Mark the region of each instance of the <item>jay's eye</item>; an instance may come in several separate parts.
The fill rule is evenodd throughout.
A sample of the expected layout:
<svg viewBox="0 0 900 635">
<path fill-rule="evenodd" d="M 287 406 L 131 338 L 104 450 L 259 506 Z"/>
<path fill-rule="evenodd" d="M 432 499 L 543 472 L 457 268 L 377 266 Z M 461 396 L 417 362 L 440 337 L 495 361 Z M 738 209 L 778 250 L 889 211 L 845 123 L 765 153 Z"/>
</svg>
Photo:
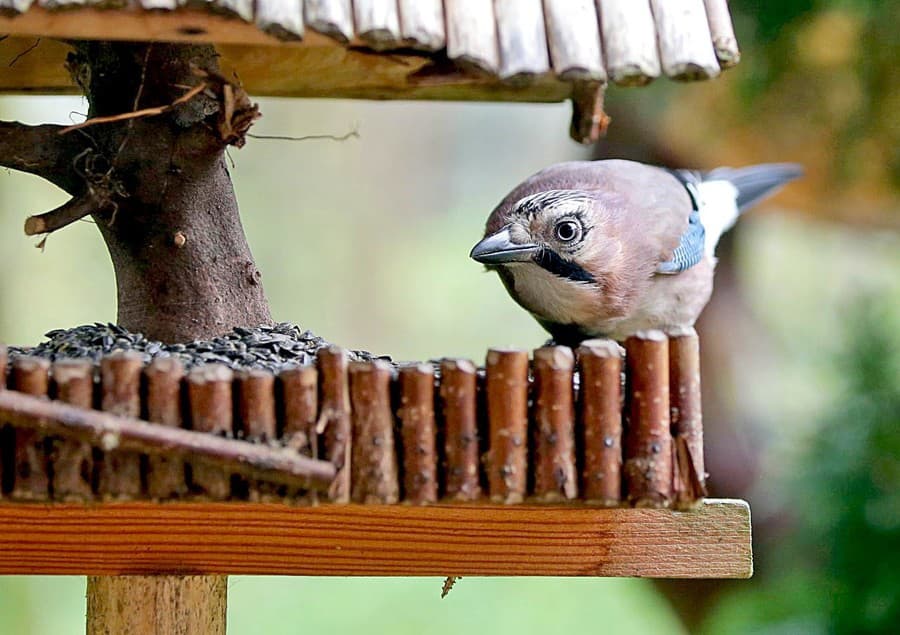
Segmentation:
<svg viewBox="0 0 900 635">
<path fill-rule="evenodd" d="M 571 242 L 580 236 L 581 232 L 581 227 L 575 220 L 565 220 L 556 224 L 555 229 L 555 235 L 557 239 L 563 242 Z"/>
</svg>

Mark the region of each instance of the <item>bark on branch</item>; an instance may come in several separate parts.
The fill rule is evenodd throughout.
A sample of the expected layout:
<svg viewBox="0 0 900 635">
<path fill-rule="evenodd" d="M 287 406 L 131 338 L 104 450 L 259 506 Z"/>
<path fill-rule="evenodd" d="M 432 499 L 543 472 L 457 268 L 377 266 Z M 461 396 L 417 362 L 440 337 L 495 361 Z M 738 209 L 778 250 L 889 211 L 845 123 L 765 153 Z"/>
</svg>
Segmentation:
<svg viewBox="0 0 900 635">
<path fill-rule="evenodd" d="M 73 165 L 74 158 L 85 146 L 84 139 L 60 137 L 59 133 L 64 126 L 49 124 L 33 126 L 16 122 L 0 121 L 0 166 L 37 175 L 54 183 L 71 194 L 75 194 L 83 190 L 83 185 Z"/>
<path fill-rule="evenodd" d="M 82 197 L 75 197 L 56 209 L 42 214 L 28 217 L 25 222 L 24 229 L 26 235 L 31 236 L 53 232 L 81 219 L 86 216 L 103 211 L 109 205 L 109 201 L 103 201 L 89 194 Z"/>
<path fill-rule="evenodd" d="M 0 395 L 0 419 L 17 427 L 32 429 L 45 433 L 83 441 L 107 450 L 130 450 L 148 454 L 164 454 L 170 457 L 188 458 L 193 462 L 203 462 L 251 478 L 290 486 L 326 491 L 336 474 L 335 468 L 330 462 L 310 459 L 289 448 L 274 448 L 264 445 L 222 438 L 203 433 L 167 427 L 128 417 L 121 417 L 35 397 L 15 391 L 2 391 Z"/>
</svg>

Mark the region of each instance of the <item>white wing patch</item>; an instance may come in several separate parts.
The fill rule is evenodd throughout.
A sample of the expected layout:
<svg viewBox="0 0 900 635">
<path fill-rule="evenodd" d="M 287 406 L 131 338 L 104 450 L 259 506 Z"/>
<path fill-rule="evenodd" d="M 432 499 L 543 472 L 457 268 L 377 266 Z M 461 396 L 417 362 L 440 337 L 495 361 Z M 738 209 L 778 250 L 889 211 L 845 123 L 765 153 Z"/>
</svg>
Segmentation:
<svg viewBox="0 0 900 635">
<path fill-rule="evenodd" d="M 723 234 L 734 225 L 739 215 L 737 200 L 738 191 L 733 184 L 725 180 L 712 180 L 699 183 L 697 187 L 701 198 L 699 211 L 701 222 L 705 229 L 705 252 L 708 257 L 714 257 L 716 245 Z"/>
</svg>

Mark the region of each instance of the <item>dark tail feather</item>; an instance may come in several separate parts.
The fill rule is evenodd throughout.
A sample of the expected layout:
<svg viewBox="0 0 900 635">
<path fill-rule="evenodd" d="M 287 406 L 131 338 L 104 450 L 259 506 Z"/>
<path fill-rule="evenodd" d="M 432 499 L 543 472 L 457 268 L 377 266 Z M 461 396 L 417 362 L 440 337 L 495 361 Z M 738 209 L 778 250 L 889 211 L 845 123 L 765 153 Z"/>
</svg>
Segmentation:
<svg viewBox="0 0 900 635">
<path fill-rule="evenodd" d="M 742 210 L 777 192 L 783 185 L 802 176 L 804 171 L 801 165 L 789 163 L 775 163 L 754 165 L 742 168 L 717 168 L 703 175 L 703 181 L 718 180 L 726 180 L 732 183 L 738 191 L 737 202 L 738 209 Z"/>
</svg>

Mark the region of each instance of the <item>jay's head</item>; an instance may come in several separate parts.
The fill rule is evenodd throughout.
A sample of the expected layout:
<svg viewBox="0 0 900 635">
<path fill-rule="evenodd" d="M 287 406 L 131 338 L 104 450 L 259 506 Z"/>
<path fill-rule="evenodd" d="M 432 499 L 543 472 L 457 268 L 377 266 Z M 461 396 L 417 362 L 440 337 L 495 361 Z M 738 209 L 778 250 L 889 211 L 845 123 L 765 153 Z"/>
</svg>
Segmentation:
<svg viewBox="0 0 900 635">
<path fill-rule="evenodd" d="M 593 209 L 594 199 L 585 192 L 575 189 L 551 189 L 525 196 L 511 204 L 503 214 L 492 218 L 493 224 L 502 223 L 498 230 L 491 231 L 490 222 L 487 235 L 472 250 L 469 256 L 491 268 L 529 265 L 540 268 L 564 281 L 587 283 L 594 282 L 594 277 L 585 267 L 592 252 L 590 239 L 596 219 Z"/>
</svg>

